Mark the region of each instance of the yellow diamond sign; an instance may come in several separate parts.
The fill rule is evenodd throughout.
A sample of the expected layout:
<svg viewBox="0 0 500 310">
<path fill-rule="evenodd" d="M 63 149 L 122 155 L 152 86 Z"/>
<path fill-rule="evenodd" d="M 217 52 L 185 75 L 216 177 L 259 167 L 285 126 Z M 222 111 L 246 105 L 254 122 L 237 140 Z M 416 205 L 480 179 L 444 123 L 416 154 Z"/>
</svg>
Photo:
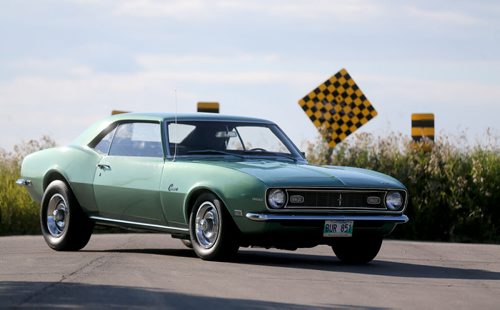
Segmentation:
<svg viewBox="0 0 500 310">
<path fill-rule="evenodd" d="M 377 115 L 377 112 L 346 70 L 342 69 L 299 101 L 301 107 L 317 128 L 321 131 L 331 148 L 334 147 L 348 136 Z"/>
</svg>

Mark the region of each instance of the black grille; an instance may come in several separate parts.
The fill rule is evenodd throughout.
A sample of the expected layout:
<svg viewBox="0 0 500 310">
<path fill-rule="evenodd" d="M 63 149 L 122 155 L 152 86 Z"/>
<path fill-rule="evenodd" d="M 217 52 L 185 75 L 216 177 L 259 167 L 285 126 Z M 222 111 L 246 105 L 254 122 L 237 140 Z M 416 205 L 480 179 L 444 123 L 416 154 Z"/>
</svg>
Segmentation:
<svg viewBox="0 0 500 310">
<path fill-rule="evenodd" d="M 385 195 L 385 191 L 353 191 L 331 190 L 300 190 L 290 189 L 287 190 L 288 198 L 288 203 L 285 208 L 302 209 L 376 209 L 385 210 L 384 199 Z"/>
</svg>

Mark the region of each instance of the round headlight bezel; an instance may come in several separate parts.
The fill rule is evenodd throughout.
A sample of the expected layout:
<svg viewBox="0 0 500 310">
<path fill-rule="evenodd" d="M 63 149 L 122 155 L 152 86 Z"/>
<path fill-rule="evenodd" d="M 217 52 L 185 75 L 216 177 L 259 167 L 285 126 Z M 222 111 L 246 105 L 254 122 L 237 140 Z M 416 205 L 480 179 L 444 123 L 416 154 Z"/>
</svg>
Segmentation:
<svg viewBox="0 0 500 310">
<path fill-rule="evenodd" d="M 282 189 L 272 189 L 268 191 L 267 200 L 267 204 L 269 208 L 274 209 L 281 209 L 285 207 L 287 203 L 287 199 L 288 200 L 286 191 Z"/>
<path fill-rule="evenodd" d="M 404 196 L 401 192 L 397 191 L 388 191 L 385 198 L 385 203 L 388 210 L 393 211 L 401 211 L 404 206 Z"/>
</svg>

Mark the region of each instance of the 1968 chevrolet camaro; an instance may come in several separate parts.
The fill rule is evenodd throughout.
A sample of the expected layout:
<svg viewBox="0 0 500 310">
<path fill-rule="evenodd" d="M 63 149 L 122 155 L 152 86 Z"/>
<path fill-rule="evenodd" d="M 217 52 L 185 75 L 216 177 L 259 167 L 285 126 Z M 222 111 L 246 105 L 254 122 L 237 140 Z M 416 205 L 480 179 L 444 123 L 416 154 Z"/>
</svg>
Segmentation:
<svg viewBox="0 0 500 310">
<path fill-rule="evenodd" d="M 26 187 L 33 198 L 41 203 L 41 230 L 48 245 L 57 251 L 80 250 L 88 243 L 95 224 L 120 226 L 125 228 L 164 232 L 180 239 L 200 257 L 207 260 L 225 260 L 236 254 L 239 248 L 248 246 L 271 247 L 294 250 L 300 247 L 311 247 L 321 244 L 329 245 L 340 260 L 346 263 L 366 263 L 374 259 L 380 249 L 383 240 L 397 225 L 409 221 L 404 212 L 408 199 L 408 192 L 401 183 L 391 177 L 372 171 L 356 168 L 308 165 L 303 155 L 275 123 L 266 120 L 244 117 L 233 117 L 214 114 L 162 114 L 131 113 L 112 116 L 95 124 L 69 145 L 40 151 L 27 156 L 22 163 L 21 176 L 17 183 Z"/>
</svg>

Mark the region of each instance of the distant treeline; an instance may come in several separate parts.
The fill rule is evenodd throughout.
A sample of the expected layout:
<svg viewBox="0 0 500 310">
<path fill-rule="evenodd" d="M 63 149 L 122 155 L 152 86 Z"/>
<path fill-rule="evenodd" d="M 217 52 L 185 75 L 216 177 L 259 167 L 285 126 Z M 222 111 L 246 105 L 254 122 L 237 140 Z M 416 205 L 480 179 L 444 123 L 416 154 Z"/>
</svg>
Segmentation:
<svg viewBox="0 0 500 310">
<path fill-rule="evenodd" d="M 404 239 L 463 242 L 500 242 L 500 149 L 499 138 L 488 132 L 484 136 L 484 144 L 472 146 L 463 138 L 452 140 L 445 137 L 439 138 L 435 144 L 431 142 L 415 144 L 407 137 L 395 133 L 383 138 L 364 133 L 351 137 L 337 146 L 332 152 L 320 137 L 308 146 L 308 160 L 312 164 L 351 166 L 365 168 L 385 173 L 399 180 L 408 188 L 410 197 L 407 213 L 410 219 L 409 223 L 398 226 L 392 237 Z"/>
<path fill-rule="evenodd" d="M 407 210 L 411 222 L 398 226 L 392 237 L 404 239 L 467 242 L 500 242 L 500 149 L 499 138 L 489 134 L 485 135 L 486 144 L 471 146 L 462 140 L 450 142 L 447 138 L 441 138 L 435 143 L 427 145 L 412 143 L 408 137 L 396 134 L 381 138 L 368 134 L 357 134 L 338 145 L 332 152 L 321 138 L 309 143 L 307 155 L 311 164 L 351 166 L 371 169 L 391 175 L 405 184 L 409 191 L 410 201 Z M 34 140 L 15 146 L 13 153 L 0 149 L 0 235 L 39 234 L 39 206 L 29 196 L 26 189 L 14 184 L 19 175 L 21 161 L 28 153 L 56 145 L 50 137 L 44 137 L 38 141 Z"/>
</svg>

